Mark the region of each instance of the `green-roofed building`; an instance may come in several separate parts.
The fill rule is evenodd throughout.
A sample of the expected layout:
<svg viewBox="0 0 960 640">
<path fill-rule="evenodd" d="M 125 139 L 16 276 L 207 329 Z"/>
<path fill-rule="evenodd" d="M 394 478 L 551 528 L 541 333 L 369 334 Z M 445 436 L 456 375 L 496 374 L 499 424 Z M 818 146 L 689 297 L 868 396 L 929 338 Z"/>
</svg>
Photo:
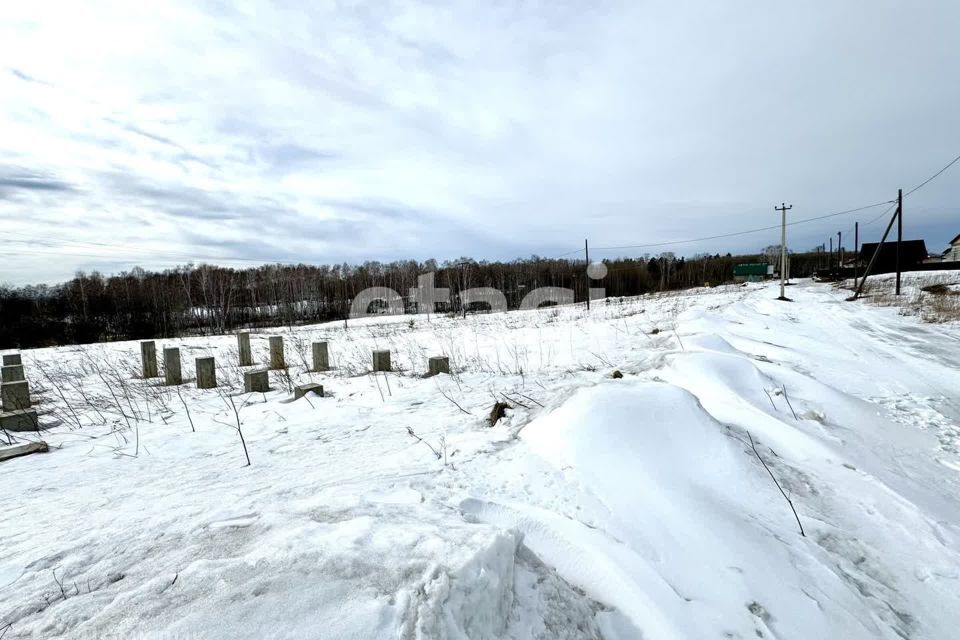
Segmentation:
<svg viewBox="0 0 960 640">
<path fill-rule="evenodd" d="M 734 280 L 737 282 L 757 282 L 762 281 L 773 275 L 773 266 L 766 263 L 744 263 L 735 265 L 733 270 Z"/>
</svg>

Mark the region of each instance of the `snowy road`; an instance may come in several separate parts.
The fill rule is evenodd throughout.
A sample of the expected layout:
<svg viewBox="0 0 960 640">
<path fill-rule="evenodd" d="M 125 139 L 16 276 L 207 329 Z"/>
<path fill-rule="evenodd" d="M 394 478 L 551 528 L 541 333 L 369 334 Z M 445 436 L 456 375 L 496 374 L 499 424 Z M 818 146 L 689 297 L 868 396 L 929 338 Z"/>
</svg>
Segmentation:
<svg viewBox="0 0 960 640">
<path fill-rule="evenodd" d="M 26 351 L 23 360 L 48 422 L 62 422 L 45 435 L 53 451 L 0 463 L 0 638 L 27 638 L 780 638 L 954 638 L 960 618 L 960 326 L 923 324 L 892 309 L 842 301 L 847 293 L 809 282 L 789 289 L 794 303 L 777 303 L 775 287 L 753 285 L 599 302 L 588 312 L 582 306 L 455 318 L 391 318 L 281 330 L 295 382 L 322 381 L 330 396 L 293 402 L 277 376 L 270 394 L 241 395 L 233 336 L 162 341 L 182 348 L 187 370 L 196 356 L 216 355 L 220 379 L 236 396 L 252 465 L 246 468 L 232 410 L 220 395 L 186 384 L 178 393 L 132 377 L 139 361 L 136 342 Z M 328 339 L 335 371 L 316 375 L 303 370 L 309 341 Z M 375 377 L 367 371 L 373 348 L 390 348 L 401 371 Z M 427 355 L 449 354 L 455 375 L 423 378 Z M 514 408 L 492 429 L 485 422 L 494 400 L 507 400 Z M 793 502 L 806 536 L 770 475 Z M 265 334 L 254 345 L 257 357 L 266 356 Z"/>
</svg>

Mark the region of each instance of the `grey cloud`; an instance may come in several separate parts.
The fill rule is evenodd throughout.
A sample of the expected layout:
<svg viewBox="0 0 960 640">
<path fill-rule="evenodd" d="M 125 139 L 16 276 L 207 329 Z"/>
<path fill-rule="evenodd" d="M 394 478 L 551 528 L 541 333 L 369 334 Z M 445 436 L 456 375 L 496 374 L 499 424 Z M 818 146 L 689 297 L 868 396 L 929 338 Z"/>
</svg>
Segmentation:
<svg viewBox="0 0 960 640">
<path fill-rule="evenodd" d="M 171 138 L 148 131 L 136 125 L 121 122 L 112 118 L 106 118 L 105 121 L 112 125 L 117 126 L 126 131 L 171 148 L 178 152 L 172 157 L 178 161 L 188 160 L 198 162 L 215 169 L 216 165 L 199 156 L 192 153 L 185 147 Z"/>
<path fill-rule="evenodd" d="M 257 156 L 275 170 L 286 171 L 313 165 L 313 164 L 337 159 L 339 154 L 328 151 L 323 151 L 292 143 L 274 145 L 266 145 L 258 148 L 255 152 Z"/>
<path fill-rule="evenodd" d="M 5 169 L 0 166 L 0 199 L 13 200 L 28 194 L 42 194 L 47 193 L 52 194 L 57 193 L 62 194 L 76 191 L 76 186 L 46 174 L 14 169 Z"/>
<path fill-rule="evenodd" d="M 13 177 L 0 177 L 0 188 L 19 189 L 43 191 L 70 191 L 74 188 L 67 183 L 61 181 L 30 177 L 21 178 Z"/>
<path fill-rule="evenodd" d="M 151 182 L 134 175 L 113 173 L 102 176 L 102 185 L 113 196 L 126 202 L 162 213 L 176 218 L 221 221 L 236 221 L 247 217 L 265 215 L 275 209 L 277 205 L 267 200 L 256 202 L 245 202 L 228 191 L 214 192 L 192 187 Z"/>
<path fill-rule="evenodd" d="M 23 81 L 47 86 L 53 86 L 48 83 L 24 72 L 19 69 L 15 68 L 9 68 L 9 71 L 16 77 Z"/>
</svg>

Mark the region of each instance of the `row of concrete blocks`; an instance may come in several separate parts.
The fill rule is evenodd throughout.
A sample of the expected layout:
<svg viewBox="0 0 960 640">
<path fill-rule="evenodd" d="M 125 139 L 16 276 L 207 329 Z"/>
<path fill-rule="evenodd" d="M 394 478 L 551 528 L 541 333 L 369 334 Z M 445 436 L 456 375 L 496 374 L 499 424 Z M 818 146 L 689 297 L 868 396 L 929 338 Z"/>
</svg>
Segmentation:
<svg viewBox="0 0 960 640">
<path fill-rule="evenodd" d="M 164 349 L 164 372 L 166 384 L 173 385 L 182 383 L 179 348 L 168 347 Z M 156 354 L 155 341 L 140 342 L 143 378 L 159 377 Z M 202 388 L 216 387 L 214 358 L 208 357 L 196 359 L 198 384 Z M 270 369 L 277 370 L 286 368 L 282 336 L 271 336 L 269 340 L 270 348 Z M 325 371 L 329 369 L 328 347 L 326 342 L 315 342 L 312 346 L 314 371 Z M 240 366 L 252 366 L 253 362 L 250 348 L 249 333 L 238 334 L 239 362 Z M 205 383 L 209 383 L 210 387 L 201 386 L 202 376 Z"/>
<path fill-rule="evenodd" d="M 164 376 L 166 385 L 179 385 L 183 383 L 181 366 L 180 349 L 176 347 L 166 347 L 163 352 L 164 364 Z M 195 363 L 198 388 L 213 388 L 217 387 L 216 376 L 215 357 L 197 357 Z M 156 356 L 156 347 L 153 341 L 140 342 L 142 366 L 142 374 L 144 378 L 150 378 L 159 377 Z"/>
<path fill-rule="evenodd" d="M 179 347 L 166 347 L 164 351 L 164 376 L 167 385 L 177 385 L 182 383 Z M 210 357 L 196 358 L 197 381 L 199 388 L 211 388 L 216 386 L 214 358 Z M 155 341 L 143 341 L 141 345 L 142 373 L 144 378 L 159 377 L 156 355 Z M 282 336 L 269 336 L 270 369 L 277 370 L 286 368 Z M 325 371 L 329 369 L 328 342 L 312 342 L 313 371 Z M 245 332 L 238 334 L 239 366 L 252 366 L 253 362 L 250 346 L 250 334 Z M 373 370 L 377 372 L 387 372 L 392 370 L 390 350 L 374 350 L 373 355 Z M 440 373 L 449 373 L 449 360 L 446 356 L 429 357 L 428 364 L 429 375 L 436 375 Z"/>
<path fill-rule="evenodd" d="M 244 391 L 248 393 L 253 392 L 269 392 L 269 372 L 266 368 L 257 370 L 249 370 L 244 372 Z M 445 356 L 437 356 L 428 358 L 428 375 L 431 376 L 443 373 L 449 374 L 449 358 Z M 373 362 L 375 371 L 391 371 L 390 351 L 386 350 L 373 351 Z M 301 385 L 295 388 L 295 399 L 298 399 L 308 393 L 315 393 L 320 396 L 324 396 L 322 384 L 310 383 L 312 384 Z M 326 349 L 326 343 L 319 343 L 324 345 L 324 352 Z"/>
<path fill-rule="evenodd" d="M 269 336 L 269 369 L 276 370 L 286 368 L 282 336 Z M 329 359 L 327 342 L 312 342 L 313 371 L 325 371 L 329 369 Z M 239 366 L 250 366 L 254 365 L 250 343 L 250 334 L 247 332 L 237 333 L 239 360 Z"/>
<path fill-rule="evenodd" d="M 283 347 L 283 338 L 279 336 L 269 336 L 270 369 L 285 369 L 285 363 Z M 312 342 L 312 349 L 313 371 L 325 371 L 329 369 L 328 342 Z M 239 366 L 249 366 L 253 364 L 249 332 L 238 333 Z M 374 350 L 373 355 L 373 371 L 382 372 L 392 371 L 390 350 Z M 429 375 L 436 375 L 440 373 L 449 373 L 449 359 L 444 356 L 428 358 Z"/>
<path fill-rule="evenodd" d="M 257 369 L 255 370 L 249 370 L 244 372 L 244 392 L 247 393 L 259 392 L 264 393 L 270 391 L 269 380 L 269 369 Z M 299 399 L 309 394 L 324 396 L 324 390 L 323 385 L 316 383 L 309 383 L 294 387 L 294 399 Z"/>
<path fill-rule="evenodd" d="M 0 367 L 0 428 L 9 431 L 39 431 L 39 424 L 36 411 L 32 409 L 28 383 L 25 378 L 24 370 L 20 354 L 5 354 L 2 358 L 2 367 Z"/>
<path fill-rule="evenodd" d="M 388 350 L 377 350 L 373 352 L 373 372 L 388 372 L 392 370 L 391 357 L 391 352 Z M 437 356 L 428 358 L 428 376 L 433 376 L 441 373 L 445 373 L 449 374 L 449 358 L 445 356 Z"/>
</svg>

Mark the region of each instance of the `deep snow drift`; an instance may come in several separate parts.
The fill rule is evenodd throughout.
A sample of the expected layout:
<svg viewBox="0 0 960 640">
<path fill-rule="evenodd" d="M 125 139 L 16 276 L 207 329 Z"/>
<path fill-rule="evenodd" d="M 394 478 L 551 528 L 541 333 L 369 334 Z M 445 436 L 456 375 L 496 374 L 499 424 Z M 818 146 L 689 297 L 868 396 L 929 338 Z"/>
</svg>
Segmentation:
<svg viewBox="0 0 960 640">
<path fill-rule="evenodd" d="M 799 638 L 949 638 L 960 626 L 960 326 L 923 324 L 892 309 L 842 301 L 848 293 L 810 283 L 790 287 L 793 303 L 777 303 L 775 287 L 753 285 L 599 302 L 589 311 L 581 306 L 456 318 L 405 316 L 282 330 L 293 382 L 322 381 L 329 397 L 291 401 L 282 375 L 274 373 L 270 393 L 243 395 L 233 336 L 162 341 L 180 346 L 186 374 L 195 356 L 216 355 L 223 392 L 233 394 L 253 465 L 246 467 L 229 400 L 188 383 L 176 390 L 136 378 L 137 343 L 24 351 L 23 360 L 46 423 L 51 452 L 0 462 L 0 638 L 18 638 Z M 317 375 L 304 370 L 311 339 L 328 339 L 334 371 Z M 390 348 L 401 371 L 374 376 L 367 371 L 373 348 Z M 423 379 L 428 355 L 449 354 L 455 374 Z M 514 407 L 491 429 L 485 419 L 495 399 Z M 805 537 L 771 473 L 796 508 Z M 265 334 L 253 345 L 258 358 L 266 357 Z"/>
</svg>

